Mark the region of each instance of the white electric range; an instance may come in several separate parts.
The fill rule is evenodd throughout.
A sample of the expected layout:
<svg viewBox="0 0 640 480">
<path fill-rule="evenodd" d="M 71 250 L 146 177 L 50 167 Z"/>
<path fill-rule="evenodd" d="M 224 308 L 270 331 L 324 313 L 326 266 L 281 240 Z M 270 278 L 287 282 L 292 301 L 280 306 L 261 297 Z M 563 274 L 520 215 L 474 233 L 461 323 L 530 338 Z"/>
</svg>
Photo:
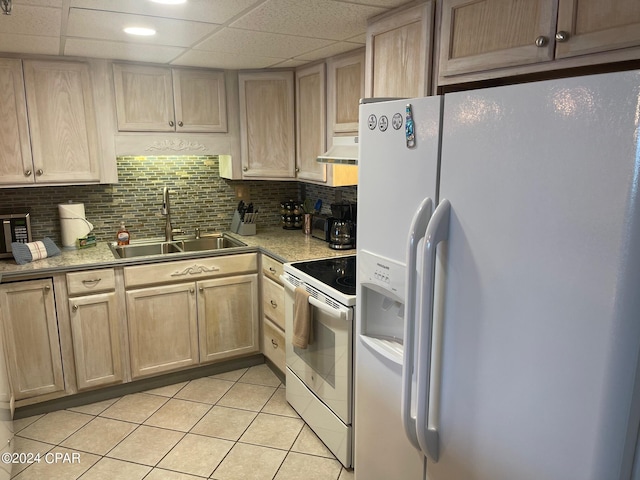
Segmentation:
<svg viewBox="0 0 640 480">
<path fill-rule="evenodd" d="M 353 409 L 353 323 L 355 316 L 356 297 L 355 293 L 356 255 L 351 255 L 310 261 L 285 264 L 282 279 L 285 287 L 286 381 L 286 399 L 345 467 L 352 467 L 353 436 L 352 431 Z M 312 308 L 311 341 L 306 349 L 294 348 L 291 342 L 293 329 L 294 293 L 296 287 L 303 287 L 310 294 L 309 301 Z"/>
</svg>

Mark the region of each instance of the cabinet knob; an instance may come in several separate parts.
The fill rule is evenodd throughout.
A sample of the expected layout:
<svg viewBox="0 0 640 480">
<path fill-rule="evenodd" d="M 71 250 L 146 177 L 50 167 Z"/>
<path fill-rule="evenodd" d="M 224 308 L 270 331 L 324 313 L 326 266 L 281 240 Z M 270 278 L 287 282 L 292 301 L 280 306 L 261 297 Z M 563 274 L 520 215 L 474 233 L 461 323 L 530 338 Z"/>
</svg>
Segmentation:
<svg viewBox="0 0 640 480">
<path fill-rule="evenodd" d="M 79 308 L 77 304 L 74 304 L 72 307 L 72 309 L 74 312 L 78 310 L 78 308 Z"/>
<path fill-rule="evenodd" d="M 243 169 L 243 171 L 246 171 L 244 172 L 248 171 L 248 167 L 246 166 L 244 166 Z"/>
<path fill-rule="evenodd" d="M 178 124 L 179 127 L 183 127 L 184 125 L 182 121 L 179 121 Z"/>
<path fill-rule="evenodd" d="M 200 288 L 199 286 L 199 291 L 202 292 L 204 292 L 204 288 L 201 286 Z"/>
<path fill-rule="evenodd" d="M 295 169 L 296 174 L 297 172 L 298 174 L 300 170 L 297 166 Z"/>
<path fill-rule="evenodd" d="M 174 121 L 170 120 L 169 122 L 169 126 L 173 127 L 175 125 Z"/>
<path fill-rule="evenodd" d="M 273 308 L 277 308 L 278 304 L 277 306 L 277 303 L 272 300 L 270 300 L 270 303 Z"/>
<path fill-rule="evenodd" d="M 44 173 L 42 169 L 38 169 L 36 172 L 36 175 L 40 176 L 44 174 L 42 173 Z"/>
<path fill-rule="evenodd" d="M 278 347 L 278 343 L 273 339 L 271 339 L 271 343 L 273 347 L 277 349 Z"/>
<path fill-rule="evenodd" d="M 49 285 L 45 285 L 47 286 L 44 286 L 44 290 L 45 292 L 49 292 L 51 288 Z"/>
<path fill-rule="evenodd" d="M 548 37 L 544 36 L 540 35 L 542 36 L 538 36 L 535 40 L 535 45 L 538 47 L 543 47 L 547 45 L 549 40 Z"/>
<path fill-rule="evenodd" d="M 568 32 L 564 31 L 560 31 L 556 33 L 555 36 L 556 41 L 561 42 L 565 42 L 569 40 L 570 36 L 570 35 Z"/>
<path fill-rule="evenodd" d="M 193 294 L 194 292 L 195 294 L 195 290 L 194 288 L 190 288 L 189 291 L 189 292 Z"/>
<path fill-rule="evenodd" d="M 28 177 L 32 175 L 32 171 L 30 170 L 26 170 L 24 173 L 25 177 Z"/>
</svg>

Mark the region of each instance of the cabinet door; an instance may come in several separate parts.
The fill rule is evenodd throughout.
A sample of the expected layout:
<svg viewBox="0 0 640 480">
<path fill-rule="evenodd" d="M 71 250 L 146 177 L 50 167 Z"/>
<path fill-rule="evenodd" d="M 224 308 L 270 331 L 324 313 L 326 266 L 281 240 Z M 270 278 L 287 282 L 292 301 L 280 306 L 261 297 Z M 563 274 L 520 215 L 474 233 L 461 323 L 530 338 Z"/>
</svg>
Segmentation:
<svg viewBox="0 0 640 480">
<path fill-rule="evenodd" d="M 439 74 L 445 76 L 553 60 L 556 17 L 554 16 L 554 0 L 443 0 L 442 11 Z"/>
<path fill-rule="evenodd" d="M 26 102 L 21 61 L 16 59 L 0 59 L 0 117 L 0 184 L 10 184 L 33 183 L 33 167 L 27 117 Z"/>
<path fill-rule="evenodd" d="M 113 65 L 118 131 L 147 131 L 170 132 L 175 131 L 175 121 L 173 97 L 172 76 L 171 69 L 167 68 L 135 65 L 115 64 Z"/>
<path fill-rule="evenodd" d="M 129 330 L 130 354 L 132 377 L 137 378 L 169 371 L 193 365 L 198 362 L 198 343 L 195 283 L 161 286 L 128 291 L 126 295 Z"/>
<path fill-rule="evenodd" d="M 175 110 L 176 130 L 184 132 L 227 132 L 227 127 L 225 81 L 224 72 L 212 72 L 208 71 L 173 69 L 172 73 Z"/>
<path fill-rule="evenodd" d="M 69 306 L 78 390 L 116 383 L 123 381 L 123 365 L 121 356 L 119 323 L 116 292 L 112 292 L 69 299 Z"/>
<path fill-rule="evenodd" d="M 35 178 L 36 183 L 75 182 L 96 182 L 100 180 L 99 161 L 99 145 L 89 68 L 88 64 L 80 62 L 56 61 L 30 61 L 24 60 L 24 73 L 28 115 L 29 117 Z"/>
<path fill-rule="evenodd" d="M 356 135 L 358 131 L 359 105 L 360 98 L 364 98 L 364 81 L 365 59 L 364 51 L 360 51 L 333 59 L 328 62 L 328 119 L 329 123 L 328 128 L 331 135 L 343 133 Z"/>
<path fill-rule="evenodd" d="M 295 178 L 295 142 L 293 72 L 263 72 L 239 74 L 239 91 L 242 163 L 243 178 Z"/>
<path fill-rule="evenodd" d="M 365 83 L 365 97 L 403 97 L 410 98 L 426 96 L 429 91 L 431 48 L 433 16 L 433 2 L 429 1 L 421 5 L 402 11 L 369 24 L 367 31 L 367 67 Z"/>
<path fill-rule="evenodd" d="M 558 21 L 558 32 L 561 37 L 556 39 L 556 57 L 559 58 L 598 52 L 640 45 L 640 3 L 636 0 L 612 0 L 605 2 L 598 0 L 559 0 Z"/>
<path fill-rule="evenodd" d="M 327 164 L 317 163 L 316 158 L 326 150 L 326 106 L 325 65 L 319 64 L 314 66 L 298 70 L 296 74 L 296 145 L 297 175 L 298 179 L 326 182 L 327 178 Z"/>
<path fill-rule="evenodd" d="M 0 287 L 0 309 L 5 334 L 10 378 L 16 400 L 32 397 L 64 390 L 64 384 L 60 346 L 52 283 L 50 279 L 5 284 Z"/>
<path fill-rule="evenodd" d="M 198 309 L 200 361 L 206 362 L 258 352 L 259 348 L 258 301 L 257 274 L 250 274 L 226 278 L 198 281 Z"/>
</svg>

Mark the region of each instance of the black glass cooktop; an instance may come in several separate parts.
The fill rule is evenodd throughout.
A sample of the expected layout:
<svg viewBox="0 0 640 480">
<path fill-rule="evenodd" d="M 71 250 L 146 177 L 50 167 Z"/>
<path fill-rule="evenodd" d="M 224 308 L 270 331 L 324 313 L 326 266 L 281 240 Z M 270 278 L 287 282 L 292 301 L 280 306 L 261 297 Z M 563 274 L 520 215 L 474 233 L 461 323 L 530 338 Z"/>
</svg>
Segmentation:
<svg viewBox="0 0 640 480">
<path fill-rule="evenodd" d="M 337 257 L 326 259 L 298 262 L 291 264 L 301 271 L 323 283 L 347 295 L 356 295 L 356 255 Z"/>
</svg>

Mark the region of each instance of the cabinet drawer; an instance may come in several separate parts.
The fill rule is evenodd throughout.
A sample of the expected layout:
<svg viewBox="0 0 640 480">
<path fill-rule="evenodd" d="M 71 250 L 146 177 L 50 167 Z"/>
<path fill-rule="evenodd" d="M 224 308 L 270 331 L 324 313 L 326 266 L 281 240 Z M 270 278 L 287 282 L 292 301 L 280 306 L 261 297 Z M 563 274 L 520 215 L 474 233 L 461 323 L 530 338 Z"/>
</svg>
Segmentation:
<svg viewBox="0 0 640 480">
<path fill-rule="evenodd" d="M 263 354 L 270 360 L 283 372 L 285 371 L 285 343 L 284 332 L 277 327 L 270 321 L 266 317 L 263 320 Z"/>
<path fill-rule="evenodd" d="M 268 278 L 263 278 L 263 311 L 266 316 L 282 329 L 285 328 L 284 293 L 284 287 L 272 281 Z"/>
<path fill-rule="evenodd" d="M 124 268 L 124 279 L 126 288 L 139 286 L 165 283 L 169 282 L 173 283 L 187 281 L 245 273 L 257 273 L 257 253 L 214 257 L 210 258 L 200 258 L 182 261 L 128 267 Z"/>
<path fill-rule="evenodd" d="M 115 290 L 115 275 L 113 269 L 101 269 L 82 272 L 70 273 L 66 274 L 67 289 L 69 295 L 84 295 L 98 292 L 111 291 Z"/>
<path fill-rule="evenodd" d="M 280 277 L 283 273 L 283 264 L 272 258 L 266 255 L 262 255 L 262 271 L 264 276 L 271 279 L 280 284 Z"/>
</svg>

